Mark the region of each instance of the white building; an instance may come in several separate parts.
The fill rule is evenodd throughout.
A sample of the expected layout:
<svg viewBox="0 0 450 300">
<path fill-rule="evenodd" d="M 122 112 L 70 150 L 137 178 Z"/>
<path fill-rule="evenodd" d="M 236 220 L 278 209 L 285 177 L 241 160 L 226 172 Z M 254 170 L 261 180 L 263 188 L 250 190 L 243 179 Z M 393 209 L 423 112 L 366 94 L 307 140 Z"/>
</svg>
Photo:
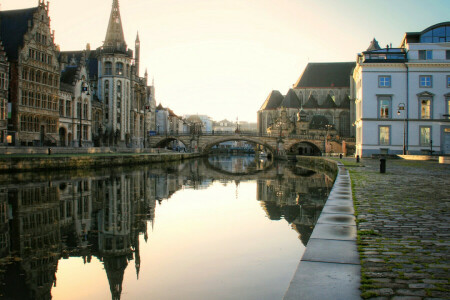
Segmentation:
<svg viewBox="0 0 450 300">
<path fill-rule="evenodd" d="M 413 154 L 429 154 L 431 150 L 436 154 L 450 154 L 450 21 L 434 25 L 420 32 L 414 32 L 406 33 L 399 48 L 388 47 L 381 49 L 374 38 L 367 51 L 357 55 L 357 64 L 353 74 L 354 84 L 353 97 L 355 98 L 356 118 L 354 125 L 356 129 L 356 154 L 362 156 L 369 156 L 373 154 L 402 154 L 403 152 Z"/>
</svg>

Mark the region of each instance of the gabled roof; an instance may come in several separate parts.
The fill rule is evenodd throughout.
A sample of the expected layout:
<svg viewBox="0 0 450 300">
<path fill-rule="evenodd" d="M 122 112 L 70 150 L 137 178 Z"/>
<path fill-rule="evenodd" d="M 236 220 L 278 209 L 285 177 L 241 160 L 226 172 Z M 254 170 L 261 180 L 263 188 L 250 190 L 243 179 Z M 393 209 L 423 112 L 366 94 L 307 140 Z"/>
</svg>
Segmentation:
<svg viewBox="0 0 450 300">
<path fill-rule="evenodd" d="M 333 99 L 332 99 L 331 95 L 328 94 L 325 100 L 320 106 L 320 108 L 336 108 L 337 106 Z"/>
<path fill-rule="evenodd" d="M 367 47 L 366 51 L 378 50 L 382 48 L 380 47 L 378 42 L 374 37 L 373 39 L 370 43 L 368 49 Z"/>
<path fill-rule="evenodd" d="M 261 106 L 260 110 L 264 110 L 275 109 L 279 107 L 283 100 L 283 97 L 281 93 L 277 90 L 273 90 L 266 99 L 262 106 Z"/>
<path fill-rule="evenodd" d="M 23 39 L 25 34 L 28 30 L 28 21 L 33 22 L 33 17 L 34 13 L 38 10 L 38 7 L 31 8 L 18 10 L 0 11 L 0 38 L 3 42 L 7 54 L 10 61 L 14 61 L 17 60 L 19 47 L 23 47 Z"/>
<path fill-rule="evenodd" d="M 329 63 L 309 63 L 296 83 L 294 88 L 299 88 L 328 87 L 350 87 L 350 77 L 355 66 L 355 62 L 333 62 Z"/>
<path fill-rule="evenodd" d="M 157 110 L 161 110 L 165 108 L 161 105 L 161 102 L 156 108 Z"/>
<path fill-rule="evenodd" d="M 282 107 L 289 108 L 299 108 L 301 107 L 301 103 L 299 99 L 293 89 L 290 89 L 284 98 L 284 99 L 281 104 Z"/>
<path fill-rule="evenodd" d="M 341 102 L 339 106 L 339 108 L 348 108 L 349 110 L 350 106 L 350 99 L 348 95 L 344 97 Z"/>
<path fill-rule="evenodd" d="M 317 102 L 317 101 L 312 94 L 311 94 L 308 99 L 308 100 L 303 106 L 303 108 L 318 108 L 319 106 Z"/>
</svg>

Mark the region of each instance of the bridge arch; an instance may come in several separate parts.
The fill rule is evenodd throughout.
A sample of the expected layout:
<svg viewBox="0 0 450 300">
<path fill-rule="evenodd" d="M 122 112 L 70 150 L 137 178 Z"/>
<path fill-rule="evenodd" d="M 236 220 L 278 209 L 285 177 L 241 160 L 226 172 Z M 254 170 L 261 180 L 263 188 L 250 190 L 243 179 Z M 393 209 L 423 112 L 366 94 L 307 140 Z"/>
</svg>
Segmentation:
<svg viewBox="0 0 450 300">
<path fill-rule="evenodd" d="M 217 145 L 224 142 L 231 141 L 245 141 L 256 145 L 257 144 L 261 145 L 269 150 L 274 156 L 276 153 L 276 149 L 271 145 L 262 140 L 256 138 L 237 136 L 229 136 L 227 137 L 219 137 L 213 140 L 207 142 L 203 145 L 202 150 L 203 153 L 206 154 L 210 152 L 213 146 Z"/>
<path fill-rule="evenodd" d="M 156 143 L 155 147 L 158 148 L 165 147 L 171 142 L 176 140 L 184 144 L 186 148 L 186 149 L 190 147 L 190 145 L 189 141 L 187 142 L 183 139 L 179 137 L 175 136 L 166 136 L 168 137 L 164 138 L 163 139 Z"/>
<path fill-rule="evenodd" d="M 319 156 L 322 154 L 322 147 L 319 146 L 315 143 L 308 141 L 297 141 L 295 142 L 290 144 L 286 149 L 288 153 L 290 153 L 298 155 Z"/>
</svg>

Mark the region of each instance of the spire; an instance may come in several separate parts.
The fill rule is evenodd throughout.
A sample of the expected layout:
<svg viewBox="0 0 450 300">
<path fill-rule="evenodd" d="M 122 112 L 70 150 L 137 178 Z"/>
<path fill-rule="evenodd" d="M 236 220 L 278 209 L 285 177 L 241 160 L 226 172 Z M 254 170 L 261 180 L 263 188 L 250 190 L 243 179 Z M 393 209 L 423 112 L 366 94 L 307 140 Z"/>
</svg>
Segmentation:
<svg viewBox="0 0 450 300">
<path fill-rule="evenodd" d="M 113 0 L 113 3 L 110 18 L 106 35 L 105 40 L 103 46 L 106 47 L 112 47 L 117 50 L 126 51 L 127 46 L 125 41 L 120 14 L 119 8 L 119 4 L 118 0 Z"/>
<path fill-rule="evenodd" d="M 137 34 L 135 44 L 135 62 L 136 74 L 139 78 L 140 60 L 140 44 L 139 35 L 137 31 Z"/>
</svg>

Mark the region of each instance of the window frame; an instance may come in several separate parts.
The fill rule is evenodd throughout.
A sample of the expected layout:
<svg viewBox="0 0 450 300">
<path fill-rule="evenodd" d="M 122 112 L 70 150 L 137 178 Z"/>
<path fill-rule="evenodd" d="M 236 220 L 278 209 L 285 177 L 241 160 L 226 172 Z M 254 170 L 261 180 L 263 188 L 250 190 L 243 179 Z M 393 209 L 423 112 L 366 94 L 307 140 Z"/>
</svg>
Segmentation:
<svg viewBox="0 0 450 300">
<path fill-rule="evenodd" d="M 419 128 L 419 145 L 422 146 L 430 146 L 432 138 L 432 126 L 420 125 Z M 424 142 L 423 141 L 422 129 L 426 129 L 427 127 L 429 130 L 429 141 L 428 143 Z"/>
<path fill-rule="evenodd" d="M 418 115 L 419 119 L 424 120 L 429 120 L 433 119 L 433 96 L 429 95 L 420 95 L 418 99 Z M 429 101 L 429 115 L 428 117 L 424 117 L 423 113 L 423 101 Z"/>
<path fill-rule="evenodd" d="M 391 88 L 392 86 L 392 80 L 391 75 L 379 75 L 378 78 L 378 87 L 381 88 Z M 388 79 L 388 81 L 384 81 L 381 79 Z M 386 85 L 386 82 L 388 82 L 388 85 Z"/>
<path fill-rule="evenodd" d="M 447 88 L 450 88 L 450 75 L 448 75 L 446 76 L 447 84 Z"/>
<path fill-rule="evenodd" d="M 383 146 L 390 146 L 391 144 L 391 125 L 378 125 L 378 145 Z M 381 129 L 386 127 L 388 132 L 387 143 L 383 143 L 381 139 Z"/>
<path fill-rule="evenodd" d="M 112 62 L 108 61 L 105 61 L 104 66 L 105 70 L 104 71 L 104 75 L 112 75 L 112 71 L 113 65 L 112 67 Z"/>
<path fill-rule="evenodd" d="M 386 119 L 391 119 L 392 117 L 392 96 L 388 95 L 378 95 L 377 98 L 377 118 L 385 120 Z M 388 112 L 387 116 L 383 116 L 381 111 L 382 105 L 382 101 L 388 101 Z"/>
<path fill-rule="evenodd" d="M 433 58 L 433 50 L 418 50 L 418 59 L 421 60 L 432 60 Z"/>
<path fill-rule="evenodd" d="M 419 75 L 419 88 L 432 88 L 433 84 L 433 76 L 431 75 Z M 429 78 L 429 85 L 426 85 L 422 83 L 427 83 L 426 80 L 424 82 L 423 79 L 426 79 Z"/>
</svg>

